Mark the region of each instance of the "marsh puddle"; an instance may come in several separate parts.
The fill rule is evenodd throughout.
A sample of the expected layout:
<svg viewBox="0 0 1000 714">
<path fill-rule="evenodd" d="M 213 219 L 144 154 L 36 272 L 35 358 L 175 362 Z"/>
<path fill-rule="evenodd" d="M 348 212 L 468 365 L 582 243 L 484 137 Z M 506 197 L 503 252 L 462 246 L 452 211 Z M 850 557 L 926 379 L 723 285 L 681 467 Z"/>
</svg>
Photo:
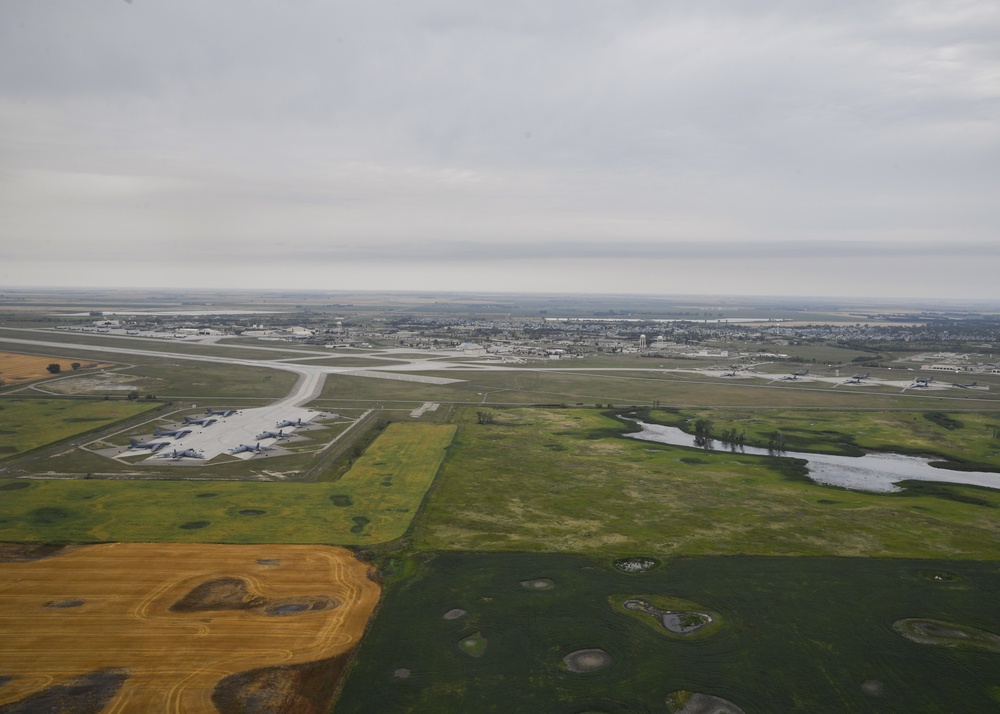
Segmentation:
<svg viewBox="0 0 1000 714">
<path fill-rule="evenodd" d="M 681 635 L 687 635 L 696 632 L 712 622 L 712 617 L 705 613 L 685 611 L 662 610 L 643 600 L 637 599 L 630 599 L 623 602 L 623 607 L 631 611 L 640 612 L 650 615 L 665 629 L 674 634 Z"/>
<path fill-rule="evenodd" d="M 810 478 L 817 483 L 870 492 L 894 492 L 903 490 L 895 483 L 906 480 L 917 480 L 972 485 L 996 489 L 1000 489 L 1000 473 L 954 471 L 932 467 L 927 459 L 888 453 L 873 453 L 858 457 L 785 451 L 774 452 L 759 447 L 743 446 L 732 453 L 766 456 L 780 456 L 806 460 Z M 696 447 L 695 437 L 675 427 L 651 424 L 630 418 L 642 431 L 623 435 L 630 438 L 678 446 L 699 448 L 709 451 L 732 452 L 728 446 L 717 441 L 712 442 L 706 447 Z"/>
</svg>

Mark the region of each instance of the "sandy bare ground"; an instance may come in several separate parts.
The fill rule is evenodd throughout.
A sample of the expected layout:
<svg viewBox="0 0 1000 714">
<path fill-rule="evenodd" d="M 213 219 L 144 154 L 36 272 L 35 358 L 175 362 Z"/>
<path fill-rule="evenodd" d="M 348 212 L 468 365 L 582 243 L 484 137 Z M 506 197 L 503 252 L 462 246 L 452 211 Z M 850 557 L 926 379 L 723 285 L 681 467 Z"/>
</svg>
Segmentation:
<svg viewBox="0 0 1000 714">
<path fill-rule="evenodd" d="M 270 546 L 149 544 L 110 544 L 82 547 L 34 561 L 0 563 L 0 631 L 4 632 L 0 655 L 0 672 L 13 678 L 0 689 L 0 705 L 15 702 L 59 682 L 106 669 L 128 670 L 128 678 L 104 712 L 215 712 L 210 695 L 222 678 L 252 669 L 304 663 L 338 656 L 357 644 L 381 591 L 367 576 L 368 568 L 345 549 L 325 546 Z M 170 608 L 201 584 L 220 578 L 235 578 L 245 582 L 249 595 L 275 602 L 325 597 L 336 606 L 277 614 L 268 608 L 175 612 Z"/>
</svg>

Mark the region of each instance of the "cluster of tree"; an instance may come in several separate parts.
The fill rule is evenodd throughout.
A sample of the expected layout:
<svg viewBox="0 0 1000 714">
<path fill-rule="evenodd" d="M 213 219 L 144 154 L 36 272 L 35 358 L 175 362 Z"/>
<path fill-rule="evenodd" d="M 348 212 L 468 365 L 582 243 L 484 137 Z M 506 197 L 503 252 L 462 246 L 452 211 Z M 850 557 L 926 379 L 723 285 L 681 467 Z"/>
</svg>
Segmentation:
<svg viewBox="0 0 1000 714">
<path fill-rule="evenodd" d="M 492 412 L 486 411 L 477 411 L 477 423 L 482 425 L 483 424 L 494 424 L 495 422 L 494 416 Z"/>
<path fill-rule="evenodd" d="M 771 451 L 784 451 L 785 438 L 783 434 L 779 431 L 776 431 L 769 434 L 768 449 Z"/>
<path fill-rule="evenodd" d="M 735 451 L 736 449 L 744 446 L 746 441 L 746 436 L 745 431 L 738 432 L 736 428 L 732 427 L 731 429 L 723 429 L 719 438 L 721 442 L 730 446 Z"/>
<path fill-rule="evenodd" d="M 706 448 L 710 446 L 714 437 L 712 433 L 713 425 L 712 420 L 705 418 L 700 418 L 695 421 L 694 428 L 695 442 L 696 446 Z"/>
</svg>

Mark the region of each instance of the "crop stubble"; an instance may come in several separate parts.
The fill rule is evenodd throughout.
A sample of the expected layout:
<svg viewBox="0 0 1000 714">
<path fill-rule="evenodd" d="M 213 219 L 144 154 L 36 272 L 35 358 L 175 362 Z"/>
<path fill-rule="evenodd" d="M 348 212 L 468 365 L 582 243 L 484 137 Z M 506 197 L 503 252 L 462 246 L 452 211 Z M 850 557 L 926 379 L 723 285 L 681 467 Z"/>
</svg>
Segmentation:
<svg viewBox="0 0 1000 714">
<path fill-rule="evenodd" d="M 380 587 L 368 578 L 368 567 L 343 548 L 320 546 L 271 545 L 263 546 L 118 543 L 84 547 L 34 562 L 0 562 L 0 628 L 4 633 L 4 645 L 0 650 L 0 671 L 14 678 L 0 690 L 0 705 L 16 701 L 58 682 L 107 668 L 126 668 L 130 676 L 106 712 L 176 712 L 215 711 L 210 697 L 215 686 L 224 677 L 255 668 L 296 664 L 334 657 L 352 648 L 358 641 L 379 597 Z M 169 609 L 199 584 L 222 577 L 244 579 L 252 595 L 275 600 L 325 596 L 337 602 L 337 607 L 276 615 L 257 609 L 224 609 L 184 613 Z M 83 602 L 71 607 L 57 605 L 71 600 Z"/>
</svg>

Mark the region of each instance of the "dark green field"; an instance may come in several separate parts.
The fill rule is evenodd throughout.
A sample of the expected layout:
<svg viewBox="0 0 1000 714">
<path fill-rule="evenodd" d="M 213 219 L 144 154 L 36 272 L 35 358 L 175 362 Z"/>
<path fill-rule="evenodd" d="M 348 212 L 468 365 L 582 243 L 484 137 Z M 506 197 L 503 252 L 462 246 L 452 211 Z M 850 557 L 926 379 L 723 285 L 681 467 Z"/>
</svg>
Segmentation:
<svg viewBox="0 0 1000 714">
<path fill-rule="evenodd" d="M 995 653 L 913 643 L 893 631 L 893 623 L 901 618 L 926 617 L 1000 633 L 1000 564 L 988 562 L 796 558 L 681 558 L 644 574 L 628 575 L 613 571 L 610 560 L 592 561 L 575 555 L 452 553 L 427 556 L 415 576 L 391 588 L 362 645 L 360 655 L 336 708 L 337 714 L 485 712 L 664 712 L 666 695 L 681 688 L 727 698 L 750 714 L 875 712 L 887 714 L 983 712 L 1000 710 L 1000 660 Z M 688 599 L 723 614 L 724 626 L 716 633 L 693 641 L 677 641 L 611 608 L 609 596 L 660 594 Z M 608 668 L 580 675 L 566 670 L 561 659 L 572 651 L 601 647 L 614 658 Z M 477 633 L 487 642 L 479 657 L 472 657 L 458 645 Z M 521 580 L 549 577 L 556 587 L 538 592 L 524 588 Z M 468 613 L 450 621 L 442 616 L 455 607 Z"/>
</svg>

